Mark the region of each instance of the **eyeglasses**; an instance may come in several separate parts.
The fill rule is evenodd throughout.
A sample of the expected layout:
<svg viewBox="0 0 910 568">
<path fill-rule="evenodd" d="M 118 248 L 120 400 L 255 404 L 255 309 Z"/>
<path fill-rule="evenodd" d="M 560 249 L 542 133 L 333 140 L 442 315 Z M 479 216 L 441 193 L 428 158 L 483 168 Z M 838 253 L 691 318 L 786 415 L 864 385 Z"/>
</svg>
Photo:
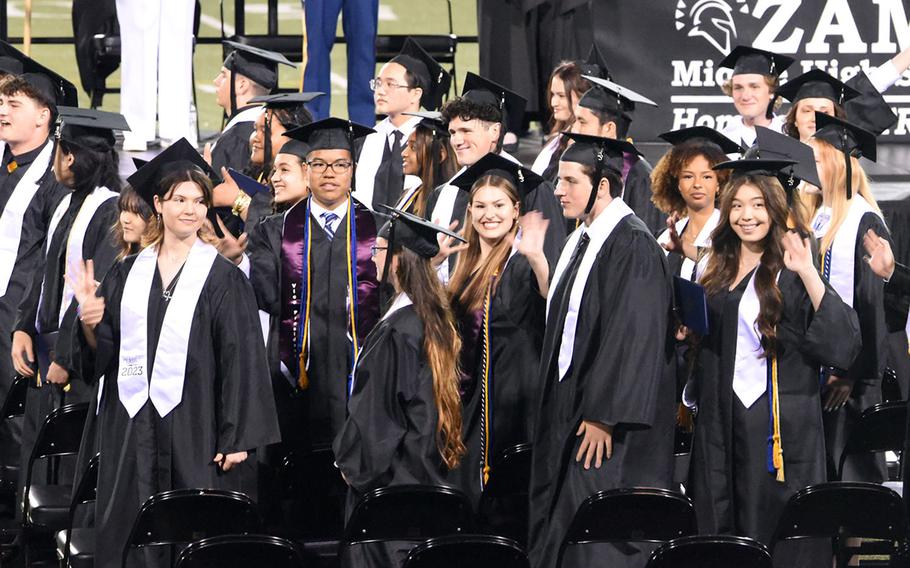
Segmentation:
<svg viewBox="0 0 910 568">
<path fill-rule="evenodd" d="M 384 80 L 380 78 L 375 78 L 370 80 L 369 84 L 371 91 L 376 91 L 379 87 L 383 87 L 388 90 L 397 89 L 402 88 L 410 90 L 417 87 L 412 87 L 408 85 L 403 85 L 396 82 L 392 80 Z"/>
<path fill-rule="evenodd" d="M 378 251 L 388 250 L 386 249 L 389 247 L 385 247 L 373 245 L 370 250 L 371 250 L 371 256 L 376 258 Z"/>
<path fill-rule="evenodd" d="M 337 161 L 330 164 L 322 161 L 313 161 L 307 163 L 308 167 L 317 173 L 320 174 L 324 173 L 329 167 L 334 173 L 339 174 L 347 172 L 352 166 L 352 161 L 341 161 Z"/>
</svg>

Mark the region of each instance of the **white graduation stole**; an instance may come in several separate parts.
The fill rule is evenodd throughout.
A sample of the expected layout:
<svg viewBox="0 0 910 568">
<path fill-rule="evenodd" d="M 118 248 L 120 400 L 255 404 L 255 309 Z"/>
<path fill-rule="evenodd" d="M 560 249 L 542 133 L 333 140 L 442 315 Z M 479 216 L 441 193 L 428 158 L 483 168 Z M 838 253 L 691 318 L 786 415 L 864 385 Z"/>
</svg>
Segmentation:
<svg viewBox="0 0 910 568">
<path fill-rule="evenodd" d="M 227 123 L 222 131 L 222 135 L 236 125 L 245 122 L 255 122 L 264 111 L 264 107 L 260 106 L 256 106 L 242 111 L 235 116 Z M 214 150 L 217 145 L 218 139 L 212 145 L 211 149 Z"/>
<path fill-rule="evenodd" d="M 857 234 L 862 217 L 869 212 L 877 213 L 858 193 L 850 200 L 848 213 L 839 228 L 830 248 L 830 269 L 826 274 L 831 285 L 848 306 L 853 307 L 855 268 L 855 258 Z"/>
<path fill-rule="evenodd" d="M 38 182 L 48 169 L 54 150 L 54 143 L 46 143 L 44 147 L 28 168 L 14 189 L 0 216 L 0 298 L 6 294 L 10 279 L 15 266 L 22 232 L 22 225 L 25 213 L 39 186 Z"/>
<path fill-rule="evenodd" d="M 694 240 L 693 245 L 699 248 L 710 248 L 711 244 L 711 234 L 718 224 L 720 219 L 720 210 L 715 208 L 711 215 Z M 683 278 L 691 281 L 693 273 L 696 266 L 696 262 L 683 255 L 683 261 L 678 275 Z M 690 219 L 686 217 L 676 222 L 675 226 L 677 233 L 681 236 Z M 669 230 L 664 230 L 658 237 L 657 242 L 662 245 L 669 243 L 670 238 L 669 234 Z M 668 256 L 669 252 L 665 249 L 664 251 Z"/>
<path fill-rule="evenodd" d="M 121 300 L 120 331 L 121 335 L 118 374 L 119 399 L 132 419 L 150 398 L 161 418 L 165 416 L 182 401 L 188 346 L 192 321 L 198 301 L 213 264 L 218 256 L 216 248 L 197 239 L 189 254 L 165 315 L 156 350 L 151 381 L 148 376 L 148 302 L 157 262 L 158 247 L 147 247 L 139 253 L 128 275 Z"/>
<path fill-rule="evenodd" d="M 748 410 L 766 391 L 768 379 L 767 369 L 768 359 L 763 356 L 763 349 L 761 343 L 761 335 L 758 330 L 756 323 L 760 310 L 760 304 L 755 287 L 756 269 L 753 273 L 739 303 L 738 310 L 738 323 L 732 387 L 735 394 Z M 775 277 L 779 280 L 780 273 Z"/>
</svg>

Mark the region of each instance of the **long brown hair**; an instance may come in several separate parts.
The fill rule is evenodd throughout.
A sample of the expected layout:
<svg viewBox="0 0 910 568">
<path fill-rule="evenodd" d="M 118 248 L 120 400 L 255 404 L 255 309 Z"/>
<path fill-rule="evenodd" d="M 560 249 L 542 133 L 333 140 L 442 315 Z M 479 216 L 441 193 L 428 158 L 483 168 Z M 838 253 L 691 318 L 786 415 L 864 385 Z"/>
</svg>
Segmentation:
<svg viewBox="0 0 910 568">
<path fill-rule="evenodd" d="M 831 216 L 829 228 L 820 243 L 820 252 L 822 260 L 831 247 L 839 229 L 846 218 L 850 208 L 850 203 L 847 199 L 846 192 L 846 167 L 843 152 L 823 140 L 814 137 L 809 144 L 818 150 L 824 176 L 821 178 L 823 202 L 829 204 L 831 208 Z M 857 158 L 851 156 L 852 178 L 851 187 L 855 198 L 858 194 L 876 211 L 881 212 L 870 188 L 868 179 Z"/>
<path fill-rule="evenodd" d="M 419 257 L 414 252 L 402 247 L 387 252 L 397 256 L 398 262 L 395 274 L 399 287 L 412 301 L 414 308 L 424 327 L 424 349 L 433 380 L 434 400 L 438 416 L 436 431 L 436 443 L 442 459 L 449 469 L 457 468 L 466 450 L 462 437 L 462 411 L 459 387 L 460 381 L 459 356 L 461 343 L 445 291 L 429 261 Z"/>
<path fill-rule="evenodd" d="M 482 306 L 487 286 L 493 276 L 500 271 L 511 251 L 511 239 L 505 237 L 497 243 L 490 252 L 485 262 L 480 262 L 481 253 L 480 236 L 474 228 L 470 207 L 468 207 L 465 218 L 464 238 L 468 241 L 468 249 L 459 254 L 449 285 L 453 300 L 461 311 L 468 312 L 478 309 Z M 488 174 L 478 179 L 472 186 L 469 203 L 473 202 L 474 197 L 479 190 L 486 187 L 501 189 L 507 196 L 513 205 L 520 202 L 515 186 L 507 179 L 494 174 Z M 517 220 L 513 225 L 509 234 L 514 236 L 518 228 Z"/>
<path fill-rule="evenodd" d="M 547 110 L 550 112 L 548 142 L 563 132 L 568 132 L 574 122 L 574 106 L 577 98 L 579 98 L 591 88 L 591 83 L 583 78 L 581 69 L 575 61 L 561 61 L 554 69 L 547 82 L 546 97 Z M 558 78 L 563 82 L 567 103 L 571 116 L 567 122 L 554 119 L 550 102 L 552 96 L 552 83 L 554 78 Z M 568 142 L 567 137 L 561 137 L 554 154 L 558 156 L 566 149 Z"/>
<path fill-rule="evenodd" d="M 152 208 L 148 204 L 132 187 L 127 185 L 122 188 L 118 200 L 118 211 L 132 213 L 141 217 L 146 224 L 146 231 L 154 216 Z M 140 243 L 129 243 L 124 240 L 120 219 L 118 214 L 118 219 L 111 228 L 111 231 L 120 251 L 116 259 L 121 260 L 127 256 L 139 252 L 140 248 Z"/>
<path fill-rule="evenodd" d="M 448 136 L 438 135 L 433 129 L 419 123 L 414 131 L 414 147 L 418 170 L 417 174 L 422 182 L 417 198 L 414 202 L 413 209 L 414 214 L 421 217 L 425 216 L 427 201 L 430 193 L 441 183 L 452 178 L 457 170 L 454 152 L 450 148 Z"/>
<path fill-rule="evenodd" d="M 194 183 L 202 190 L 204 203 L 207 209 L 213 207 L 213 188 L 211 180 L 203 173 L 194 167 L 190 167 L 176 171 L 164 176 L 160 181 L 158 187 L 165 190 L 156 192 L 162 196 L 162 201 L 169 199 L 177 185 L 186 182 Z M 164 225 L 160 214 L 153 216 L 147 227 L 142 239 L 142 247 L 160 245 L 164 238 Z M 199 238 L 211 245 L 217 241 L 214 234 L 204 223 L 198 232 Z"/>
<path fill-rule="evenodd" d="M 694 159 L 699 156 L 703 156 L 711 167 L 728 159 L 719 146 L 705 139 L 696 139 L 685 143 L 672 146 L 669 150 L 658 162 L 651 174 L 652 195 L 651 200 L 658 209 L 667 215 L 677 214 L 684 217 L 687 213 L 687 206 L 679 187 L 679 176 L 683 169 Z M 721 197 L 723 188 L 729 176 L 729 170 L 716 170 L 718 190 L 714 201 L 719 201 Z"/>
<path fill-rule="evenodd" d="M 712 248 L 705 273 L 700 281 L 709 296 L 717 294 L 734 284 L 739 270 L 741 241 L 729 223 L 733 202 L 740 188 L 747 185 L 757 188 L 762 195 L 769 218 L 769 231 L 762 243 L 763 252 L 755 274 L 755 287 L 760 307 L 756 323 L 760 334 L 765 357 L 773 356 L 776 351 L 776 326 L 780 320 L 783 308 L 783 298 L 777 283 L 777 275 L 784 266 L 781 239 L 788 230 L 788 208 L 784 191 L 778 180 L 767 176 L 753 175 L 735 176 L 724 190 L 721 202 L 721 219 L 711 236 Z"/>
</svg>

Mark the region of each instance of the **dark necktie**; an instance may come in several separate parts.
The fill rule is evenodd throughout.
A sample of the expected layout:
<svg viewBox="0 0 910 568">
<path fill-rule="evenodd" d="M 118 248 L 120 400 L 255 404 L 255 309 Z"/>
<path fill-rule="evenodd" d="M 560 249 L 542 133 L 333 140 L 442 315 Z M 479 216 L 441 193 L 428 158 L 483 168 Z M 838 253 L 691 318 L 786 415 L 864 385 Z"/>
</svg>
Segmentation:
<svg viewBox="0 0 910 568">
<path fill-rule="evenodd" d="M 379 204 L 392 205 L 396 203 L 402 193 L 404 181 L 403 165 L 401 156 L 403 132 L 396 129 L 393 133 L 393 141 L 390 148 L 387 138 L 384 148 L 383 157 L 374 184 L 373 200 L 374 210 Z"/>
<path fill-rule="evenodd" d="M 563 332 L 563 328 L 568 309 L 568 304 L 574 282 L 577 276 L 580 264 L 590 240 L 588 233 L 583 233 L 580 238 L 560 279 L 554 291 L 550 304 L 550 315 L 556 319 L 551 326 L 548 321 L 543 344 L 544 348 L 543 352 L 547 358 L 547 377 L 552 373 L 554 361 L 558 361 L 558 353 Z"/>
</svg>

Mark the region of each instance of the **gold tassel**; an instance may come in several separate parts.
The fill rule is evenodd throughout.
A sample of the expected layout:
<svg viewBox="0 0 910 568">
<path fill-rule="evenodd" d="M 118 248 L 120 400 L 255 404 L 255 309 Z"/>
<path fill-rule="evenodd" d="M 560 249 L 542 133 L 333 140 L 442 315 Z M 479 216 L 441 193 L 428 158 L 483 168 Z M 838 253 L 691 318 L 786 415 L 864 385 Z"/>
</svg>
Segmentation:
<svg viewBox="0 0 910 568">
<path fill-rule="evenodd" d="M 485 465 L 483 469 L 483 477 L 484 485 L 488 484 L 491 469 L 489 465 Z"/>
<path fill-rule="evenodd" d="M 298 382 L 298 386 L 301 390 L 305 390 L 309 387 L 308 374 L 306 368 L 306 356 L 305 349 L 302 349 L 300 354 L 298 363 L 299 367 Z"/>
<path fill-rule="evenodd" d="M 773 465 L 777 472 L 776 480 L 781 483 L 785 482 L 784 463 L 782 445 L 780 422 L 780 409 L 778 379 L 778 369 L 776 355 L 771 361 L 772 369 L 772 394 L 773 436 L 772 457 Z"/>
<path fill-rule="evenodd" d="M 678 406 L 676 424 L 684 431 L 688 433 L 694 432 L 694 416 L 690 408 L 681 403 Z"/>
</svg>

